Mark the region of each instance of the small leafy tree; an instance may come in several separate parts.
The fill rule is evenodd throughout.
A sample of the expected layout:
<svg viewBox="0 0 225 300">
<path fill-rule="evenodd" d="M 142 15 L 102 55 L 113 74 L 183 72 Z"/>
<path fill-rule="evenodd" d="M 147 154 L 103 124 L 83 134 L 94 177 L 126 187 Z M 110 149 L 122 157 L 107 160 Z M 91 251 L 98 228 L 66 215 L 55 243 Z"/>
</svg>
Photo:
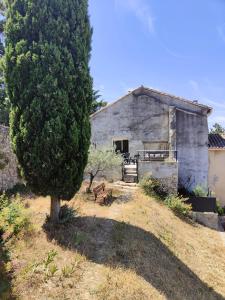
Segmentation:
<svg viewBox="0 0 225 300">
<path fill-rule="evenodd" d="M 215 123 L 212 127 L 210 131 L 211 134 L 218 134 L 222 135 L 225 134 L 225 128 L 220 125 L 219 123 Z"/>
<path fill-rule="evenodd" d="M 101 98 L 101 95 L 100 95 L 98 90 L 94 90 L 96 91 L 93 91 L 93 98 L 91 110 L 91 114 L 92 114 L 101 109 L 101 108 L 106 106 L 107 104 L 108 103 L 102 100 L 98 100 Z"/>
<path fill-rule="evenodd" d="M 105 171 L 121 166 L 122 162 L 122 158 L 121 155 L 115 153 L 114 149 L 106 148 L 96 148 L 92 146 L 91 145 L 89 152 L 88 163 L 86 169 L 86 174 L 87 172 L 90 176 L 90 180 L 88 188 L 88 193 L 89 191 L 90 193 L 94 178 L 101 172 L 102 173 Z"/>
<path fill-rule="evenodd" d="M 19 162 L 21 173 L 31 190 L 38 195 L 51 196 L 51 208 L 50 217 L 52 221 L 59 222 L 60 200 L 70 200 L 79 189 L 83 179 L 83 173 L 87 163 L 91 132 L 89 118 L 93 98 L 92 81 L 90 76 L 89 63 L 90 58 L 92 30 L 90 26 L 88 11 L 88 0 L 5 0 L 7 10 L 6 15 L 6 25 L 4 31 L 6 37 L 5 74 L 8 95 L 10 100 L 10 132 L 13 148 Z"/>
</svg>

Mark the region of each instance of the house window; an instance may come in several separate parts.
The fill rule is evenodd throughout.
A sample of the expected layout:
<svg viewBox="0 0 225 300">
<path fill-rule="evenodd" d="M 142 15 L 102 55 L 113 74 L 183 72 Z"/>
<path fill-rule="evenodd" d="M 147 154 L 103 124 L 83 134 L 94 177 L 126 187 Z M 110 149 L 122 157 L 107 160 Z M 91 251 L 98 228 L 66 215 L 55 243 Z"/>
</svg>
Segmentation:
<svg viewBox="0 0 225 300">
<path fill-rule="evenodd" d="M 115 140 L 114 142 L 113 140 L 113 145 L 115 149 L 116 152 L 125 153 L 129 153 L 129 141 L 127 140 Z"/>
</svg>

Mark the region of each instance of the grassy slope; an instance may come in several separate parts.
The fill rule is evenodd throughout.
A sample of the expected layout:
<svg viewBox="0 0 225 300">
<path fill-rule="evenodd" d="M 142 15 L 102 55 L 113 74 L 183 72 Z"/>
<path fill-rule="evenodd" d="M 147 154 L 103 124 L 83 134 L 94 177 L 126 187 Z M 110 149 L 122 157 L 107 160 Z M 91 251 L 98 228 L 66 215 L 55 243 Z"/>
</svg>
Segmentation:
<svg viewBox="0 0 225 300">
<path fill-rule="evenodd" d="M 132 194 L 132 200 L 125 203 L 114 203 L 109 207 L 102 207 L 90 201 L 84 201 L 80 194 L 70 204 L 79 209 L 80 216 L 70 226 L 57 228 L 46 226 L 42 229 L 46 213 L 48 213 L 49 203 L 47 199 L 39 198 L 35 200 L 29 200 L 30 208 L 36 228 L 36 233 L 29 237 L 21 239 L 9 245 L 12 252 L 12 268 L 14 272 L 12 283 L 12 289 L 19 299 L 145 299 L 223 299 L 225 295 L 225 247 L 218 233 L 202 226 L 190 224 L 178 218 L 163 205 L 145 196 L 138 190 Z M 57 251 L 57 255 L 49 266 L 56 265 L 58 270 L 52 277 L 48 269 L 44 269 L 42 262 L 48 251 L 53 249 Z"/>
</svg>

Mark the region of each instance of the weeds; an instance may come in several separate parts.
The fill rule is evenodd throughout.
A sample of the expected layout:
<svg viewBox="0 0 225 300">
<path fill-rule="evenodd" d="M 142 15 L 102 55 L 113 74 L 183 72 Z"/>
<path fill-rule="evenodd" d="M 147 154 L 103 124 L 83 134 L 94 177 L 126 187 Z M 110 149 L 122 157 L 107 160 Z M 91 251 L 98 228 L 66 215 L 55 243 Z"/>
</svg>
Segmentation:
<svg viewBox="0 0 225 300">
<path fill-rule="evenodd" d="M 207 195 L 206 188 L 205 190 L 202 186 L 198 185 L 193 189 L 193 190 L 192 194 L 197 197 L 207 197 Z"/>
<path fill-rule="evenodd" d="M 63 267 L 61 271 L 63 276 L 63 277 L 68 278 L 70 278 L 73 274 L 75 271 L 75 264 L 70 265 L 72 266 L 67 265 Z"/>
<path fill-rule="evenodd" d="M 45 269 L 52 263 L 57 255 L 57 251 L 53 250 L 50 250 L 47 254 L 46 258 L 43 260 L 43 264 Z"/>
<path fill-rule="evenodd" d="M 0 211 L 6 207 L 9 206 L 10 202 L 9 198 L 4 192 L 1 196 L 0 194 Z"/>
<path fill-rule="evenodd" d="M 77 216 L 77 212 L 71 207 L 67 205 L 65 205 L 61 207 L 59 217 L 60 221 L 58 222 L 61 224 L 65 224 L 70 222 Z"/>
<path fill-rule="evenodd" d="M 53 265 L 50 265 L 46 271 L 46 276 L 47 278 L 52 277 L 55 275 L 58 270 L 58 266 L 57 268 L 56 264 L 51 264 Z"/>
<path fill-rule="evenodd" d="M 163 229 L 159 234 L 160 239 L 168 246 L 169 246 L 170 250 L 172 248 L 174 248 L 174 238 L 172 232 L 171 232 L 165 228 L 163 228 Z"/>
<path fill-rule="evenodd" d="M 186 204 L 181 196 L 171 195 L 167 197 L 164 203 L 176 214 L 180 216 L 184 216 L 185 217 L 189 216 L 190 213 L 192 209 L 192 207 L 190 204 Z"/>
<path fill-rule="evenodd" d="M 190 204 L 186 204 L 184 200 L 181 196 L 169 194 L 167 189 L 158 179 L 150 177 L 151 178 L 145 178 L 141 181 L 140 185 L 146 195 L 151 196 L 157 199 L 158 200 L 160 200 L 177 215 L 184 217 L 185 217 L 189 216 L 191 209 L 192 211 L 192 207 Z"/>
<path fill-rule="evenodd" d="M 18 196 L 12 199 L 10 199 L 5 195 L 7 194 L 4 194 L 0 196 L 0 231 L 6 238 L 3 239 L 7 240 L 12 237 L 17 235 L 21 232 L 23 231 L 27 233 L 27 232 L 32 231 L 32 227 L 31 225 L 30 218 L 24 205 Z"/>
<path fill-rule="evenodd" d="M 216 202 L 216 212 L 217 212 L 219 216 L 221 216 L 225 215 L 225 207 L 222 207 L 219 202 Z"/>
<path fill-rule="evenodd" d="M 13 200 L 9 205 L 4 207 L 0 212 L 0 231 L 2 231 L 9 238 L 19 233 L 23 230 L 29 231 L 31 223 L 30 224 L 30 219 L 24 206 L 19 200 Z"/>
<path fill-rule="evenodd" d="M 82 260 L 77 258 L 74 262 L 69 265 L 66 265 L 61 268 L 59 268 L 55 262 L 55 260 L 58 254 L 56 250 L 50 250 L 47 254 L 45 258 L 40 262 L 36 262 L 30 266 L 27 266 L 24 272 L 26 274 L 31 272 L 32 273 L 40 274 L 44 275 L 44 279 L 47 280 L 57 275 L 59 276 L 59 279 L 66 278 L 70 278 L 75 272 L 79 264 Z"/>
<path fill-rule="evenodd" d="M 113 228 L 112 235 L 112 239 L 115 244 L 121 244 L 123 242 L 125 233 L 126 223 L 124 222 L 120 223 L 116 223 Z"/>
<path fill-rule="evenodd" d="M 140 186 L 146 195 L 154 197 L 158 199 L 163 199 L 167 197 L 169 193 L 168 191 L 168 187 L 163 184 L 159 179 L 152 177 L 144 177 L 140 182 Z"/>
<path fill-rule="evenodd" d="M 86 234 L 83 232 L 76 232 L 73 236 L 73 242 L 75 246 L 79 246 L 81 244 L 87 239 Z"/>
<path fill-rule="evenodd" d="M 9 261 L 9 254 L 7 250 L 4 247 L 3 243 L 0 243 L 0 299 L 10 299 L 11 290 L 10 279 L 9 273 L 7 269 L 7 264 Z"/>
</svg>

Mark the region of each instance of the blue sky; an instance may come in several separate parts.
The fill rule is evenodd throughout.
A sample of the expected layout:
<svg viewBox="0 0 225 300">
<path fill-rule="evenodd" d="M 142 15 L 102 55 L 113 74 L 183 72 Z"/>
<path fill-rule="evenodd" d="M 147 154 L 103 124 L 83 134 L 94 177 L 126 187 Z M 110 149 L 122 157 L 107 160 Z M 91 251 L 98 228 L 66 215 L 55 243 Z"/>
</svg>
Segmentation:
<svg viewBox="0 0 225 300">
<path fill-rule="evenodd" d="M 123 95 L 128 91 L 141 85 L 154 88 L 193 100 L 197 100 L 201 103 L 214 107 L 213 112 L 209 119 L 209 125 L 218 122 L 225 126 L 225 0 L 120 0 L 89 0 L 91 21 L 94 30 L 92 48 L 91 70 L 94 81 L 94 87 L 99 90 L 104 100 L 111 102 Z"/>
</svg>

